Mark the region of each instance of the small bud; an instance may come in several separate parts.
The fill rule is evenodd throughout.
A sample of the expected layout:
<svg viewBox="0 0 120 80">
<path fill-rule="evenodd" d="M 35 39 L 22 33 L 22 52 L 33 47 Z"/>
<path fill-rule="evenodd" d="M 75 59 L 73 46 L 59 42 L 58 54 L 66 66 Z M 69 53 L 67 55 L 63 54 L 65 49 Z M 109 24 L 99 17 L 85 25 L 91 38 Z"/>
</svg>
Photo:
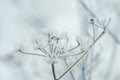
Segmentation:
<svg viewBox="0 0 120 80">
<path fill-rule="evenodd" d="M 90 19 L 90 23 L 93 24 L 94 24 L 94 19 L 92 19 L 94 18 Z"/>
</svg>

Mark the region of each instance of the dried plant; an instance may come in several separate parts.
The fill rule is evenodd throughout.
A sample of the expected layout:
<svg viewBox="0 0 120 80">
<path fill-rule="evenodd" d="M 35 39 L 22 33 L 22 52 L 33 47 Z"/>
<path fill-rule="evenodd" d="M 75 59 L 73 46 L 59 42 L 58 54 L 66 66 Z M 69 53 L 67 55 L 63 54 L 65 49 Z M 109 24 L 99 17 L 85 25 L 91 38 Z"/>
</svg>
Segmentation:
<svg viewBox="0 0 120 80">
<path fill-rule="evenodd" d="M 99 26 L 97 23 L 93 18 L 92 20 L 91 18 L 90 23 L 92 25 L 91 29 L 92 27 L 92 41 L 89 46 L 88 44 L 87 46 L 79 40 L 76 40 L 77 45 L 72 48 L 69 49 L 68 46 L 69 38 L 66 36 L 68 35 L 58 34 L 58 32 L 55 33 L 54 31 L 45 30 L 41 31 L 40 37 L 37 37 L 37 38 L 33 40 L 33 46 L 34 50 L 38 50 L 43 53 L 42 54 L 27 52 L 21 49 L 18 49 L 18 52 L 23 53 L 21 54 L 34 55 L 39 56 L 45 58 L 45 60 L 51 64 L 52 71 L 54 79 L 55 80 L 60 80 L 64 76 L 78 63 L 85 57 L 98 40 L 103 36 L 106 31 L 107 27 L 110 22 L 111 19 L 110 18 L 107 22 L 106 20 L 101 21 L 101 23 Z M 58 62 L 59 62 L 60 59 L 64 59 L 69 57 L 73 57 L 71 56 L 79 56 L 78 60 L 76 61 L 70 66 L 69 67 L 66 71 L 57 78 L 56 75 L 55 67 L 54 64 Z M 100 33 L 96 32 L 96 29 L 100 29 Z M 74 53 L 72 52 L 76 50 L 77 49 L 78 49 L 80 50 Z M 95 34 L 98 33 L 97 35 Z"/>
</svg>

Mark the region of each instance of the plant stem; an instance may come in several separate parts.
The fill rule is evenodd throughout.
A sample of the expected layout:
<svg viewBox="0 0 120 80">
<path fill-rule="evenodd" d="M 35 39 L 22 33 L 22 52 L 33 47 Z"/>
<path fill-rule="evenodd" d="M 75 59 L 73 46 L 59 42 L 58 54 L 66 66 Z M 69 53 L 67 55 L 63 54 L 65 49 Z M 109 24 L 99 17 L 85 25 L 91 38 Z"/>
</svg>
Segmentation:
<svg viewBox="0 0 120 80">
<path fill-rule="evenodd" d="M 80 60 L 86 55 L 88 51 L 87 51 L 83 53 L 77 61 L 73 64 L 61 75 L 58 80 L 59 80 L 67 73 L 78 63 L 79 63 Z"/>
<path fill-rule="evenodd" d="M 77 64 L 78 64 L 83 57 L 87 55 L 89 51 L 94 45 L 104 34 L 106 30 L 106 28 L 104 28 L 104 29 L 101 33 L 94 41 L 89 47 L 87 50 L 82 53 L 78 60 L 69 67 L 58 79 L 59 80 L 67 73 Z"/>
<path fill-rule="evenodd" d="M 72 80 L 75 80 L 75 78 L 72 71 L 70 71 L 70 73 Z M 65 62 L 66 67 L 69 67 L 68 63 L 66 59 L 64 59 L 64 64 Z"/>
<path fill-rule="evenodd" d="M 84 65 L 82 68 L 82 80 L 86 80 L 85 69 Z"/>
<path fill-rule="evenodd" d="M 52 71 L 54 80 L 58 80 L 56 78 L 55 70 L 54 63 L 51 64 L 52 68 Z"/>
</svg>

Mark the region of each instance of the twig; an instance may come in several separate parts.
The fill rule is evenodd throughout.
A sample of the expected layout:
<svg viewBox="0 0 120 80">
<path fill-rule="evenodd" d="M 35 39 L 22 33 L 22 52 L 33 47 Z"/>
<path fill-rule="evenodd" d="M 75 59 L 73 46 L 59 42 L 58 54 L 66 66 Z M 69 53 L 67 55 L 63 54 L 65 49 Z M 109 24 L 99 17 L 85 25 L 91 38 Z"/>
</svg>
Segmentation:
<svg viewBox="0 0 120 80">
<path fill-rule="evenodd" d="M 93 33 L 93 43 L 95 39 L 95 30 L 94 23 L 94 19 L 91 19 L 90 21 L 92 25 Z"/>
<path fill-rule="evenodd" d="M 51 64 L 52 68 L 52 71 L 54 80 L 57 80 L 56 76 L 55 71 L 54 63 Z"/>
<path fill-rule="evenodd" d="M 95 39 L 97 40 L 93 40 L 95 41 L 89 46 L 88 50 L 84 51 L 77 61 L 70 66 L 58 79 L 59 80 L 67 73 L 77 64 L 78 64 L 81 59 L 85 56 L 86 56 L 88 52 L 94 45 L 98 40 L 102 37 L 106 30 L 106 28 L 104 28 L 103 32 Z"/>
<path fill-rule="evenodd" d="M 18 50 L 20 53 L 30 55 L 34 55 L 38 56 L 47 57 L 47 56 L 39 54 L 31 53 L 25 52 L 21 50 Z"/>
<path fill-rule="evenodd" d="M 85 69 L 84 65 L 82 68 L 82 80 L 86 80 Z"/>
<path fill-rule="evenodd" d="M 35 41 L 36 45 L 37 43 L 38 49 L 39 50 L 45 54 L 47 54 L 47 51 L 44 49 L 39 47 L 39 45 L 38 41 Z"/>
<path fill-rule="evenodd" d="M 67 73 L 80 61 L 87 53 L 88 52 L 84 52 L 77 61 L 68 68 L 58 79 L 59 80 Z"/>
<path fill-rule="evenodd" d="M 79 41 L 76 40 L 77 44 L 78 45 L 68 50 L 67 52 L 69 52 L 73 50 L 74 50 L 80 46 L 80 45 Z"/>
<path fill-rule="evenodd" d="M 57 58 L 61 58 L 69 57 L 73 56 L 71 57 L 82 54 L 84 51 L 81 52 L 76 54 L 75 54 L 63 55 L 62 55 Z"/>
<path fill-rule="evenodd" d="M 97 14 L 93 14 L 95 13 L 90 9 L 89 8 L 85 3 L 83 0 L 79 0 L 81 5 L 84 7 L 84 8 L 91 16 L 96 18 L 99 23 L 100 23 L 100 21 L 96 15 Z M 108 29 L 107 30 L 109 35 L 116 43 L 120 44 L 120 39 L 119 41 L 118 37 L 116 37 L 114 33 Z M 97 25 L 99 28 L 100 26 Z M 97 24 L 93 24 L 95 25 Z"/>
<path fill-rule="evenodd" d="M 70 73 L 72 80 L 76 80 L 75 79 L 74 75 L 72 71 L 70 71 Z M 66 67 L 69 67 L 68 63 L 66 59 L 64 59 L 64 60 Z"/>
</svg>

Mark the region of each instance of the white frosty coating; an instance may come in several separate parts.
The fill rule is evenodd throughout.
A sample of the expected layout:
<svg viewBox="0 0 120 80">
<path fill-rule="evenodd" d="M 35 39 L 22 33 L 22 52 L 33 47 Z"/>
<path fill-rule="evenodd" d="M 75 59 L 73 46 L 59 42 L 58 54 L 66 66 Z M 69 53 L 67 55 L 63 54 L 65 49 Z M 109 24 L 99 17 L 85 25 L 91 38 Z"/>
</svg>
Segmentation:
<svg viewBox="0 0 120 80">
<path fill-rule="evenodd" d="M 47 12 L 45 13 L 43 18 L 46 25 L 48 26 L 50 25 L 58 29 L 58 27 L 62 31 L 67 24 L 61 29 L 62 24 L 65 24 L 67 20 L 70 26 L 71 24 L 74 26 L 69 27 L 69 26 L 65 28 L 65 31 L 69 32 L 70 35 L 71 32 L 75 34 L 71 34 L 74 35 L 79 33 L 79 28 L 77 27 L 82 27 L 78 25 L 74 25 L 74 23 L 78 23 L 85 25 L 87 21 L 83 21 L 87 19 L 85 18 L 91 17 L 88 12 L 85 11 L 79 2 L 76 2 L 82 7 L 78 8 L 80 19 L 81 21 L 77 21 L 77 20 L 74 15 L 73 18 L 71 16 L 74 12 L 76 14 L 75 8 L 76 4 L 75 5 L 71 5 L 75 1 L 71 0 L 24 0 L 0 0 L 0 54 L 2 58 L 0 59 L 5 58 L 1 55 L 7 56 L 15 47 L 16 43 L 23 41 L 23 43 L 25 43 L 24 39 L 32 34 L 39 31 L 40 27 L 40 25 L 36 25 L 37 21 L 33 21 L 34 17 L 40 18 L 40 13 L 46 10 Z M 120 33 L 119 28 L 120 22 L 119 24 L 120 19 L 119 14 L 120 7 L 119 6 L 120 1 L 118 0 L 84 0 L 92 11 L 99 17 L 102 18 L 106 16 L 110 17 L 112 18 L 112 22 L 109 28 L 115 35 L 115 36 L 120 38 L 119 33 Z M 104 41 L 104 45 L 102 45 L 103 51 L 99 53 L 103 56 L 102 57 L 101 62 L 98 69 L 94 71 L 95 75 L 92 76 L 92 79 L 95 80 L 103 80 L 104 75 L 107 67 L 106 67 L 109 61 L 109 57 L 111 53 L 113 53 L 115 54 L 114 50 L 117 48 L 116 53 L 119 53 L 120 51 L 120 50 L 117 43 L 117 46 L 112 39 L 107 34 L 101 41 L 101 43 L 97 46 L 99 47 Z M 47 66 L 40 58 L 36 58 L 36 56 L 34 59 L 37 65 L 37 69 L 36 67 L 30 67 L 32 63 L 33 59 L 32 59 L 29 57 L 27 55 L 23 62 L 24 64 L 26 60 L 27 61 L 26 65 L 23 65 L 27 68 L 23 69 L 24 71 L 29 68 L 28 73 L 28 75 L 26 72 L 26 76 L 30 78 L 27 79 L 46 80 L 52 80 L 52 79 L 49 73 L 50 73 L 51 70 Z M 23 76 L 16 70 L 20 68 L 15 68 L 7 63 L 3 61 L 3 63 L 0 63 L 0 80 L 25 80 Z M 114 69 L 112 73 L 111 80 L 119 80 L 120 78 L 119 73 L 120 75 L 120 65 L 118 65 L 120 61 L 119 56 L 120 58 L 120 55 L 118 54 L 116 58 L 116 63 L 115 61 Z M 53 12 L 53 15 L 56 16 L 53 20 L 51 17 L 49 21 L 45 18 L 48 18 L 50 9 L 49 8 L 53 5 L 54 5 L 53 8 L 51 8 Z M 34 76 L 31 75 L 34 75 L 29 73 L 34 73 L 35 69 L 41 73 L 42 73 L 42 76 L 38 77 Z M 12 73 L 11 71 L 16 71 L 16 73 Z M 84 29 L 88 29 L 85 26 L 84 27 Z M 19 73 L 19 75 L 14 75 L 17 73 Z M 67 17 L 64 17 L 66 14 L 67 14 Z M 84 24 L 81 22 L 82 20 L 85 24 Z M 99 49 L 95 49 L 97 53 L 97 51 Z M 22 59 L 18 57 L 20 61 Z M 28 59 L 31 59 L 31 61 L 28 61 Z M 70 12 L 71 15 L 68 15 Z M 57 28 L 56 25 L 56 24 L 58 24 Z M 57 9 L 60 8 L 61 10 Z M 77 18 L 79 18 L 78 15 Z M 81 29 L 82 31 L 84 30 L 82 29 Z M 70 37 L 73 38 L 73 36 Z M 32 69 L 33 71 L 33 72 L 31 71 Z M 58 7 L 55 6 L 57 5 Z M 61 12 L 63 13 L 62 15 Z M 64 3 L 64 7 L 63 5 Z M 64 14 L 65 13 L 66 13 L 65 15 Z M 59 17 L 59 21 L 58 19 Z M 117 35 L 116 33 L 117 31 Z M 9 65 L 9 69 L 8 67 Z"/>
<path fill-rule="evenodd" d="M 69 44 L 69 39 L 66 34 L 57 32 L 58 31 L 52 30 L 45 28 L 46 29 L 42 29 L 39 34 L 38 37 L 37 35 L 35 39 L 35 36 L 32 42 L 33 44 L 33 49 L 38 50 L 40 50 L 43 54 L 44 52 L 44 55 L 48 58 L 44 58 L 48 61 L 46 62 L 52 63 L 56 63 L 58 59 L 63 57 L 69 55 L 71 51 L 72 52 L 74 49 L 74 48 L 72 49 L 71 47 L 69 50 L 68 46 L 70 43 Z M 78 48 L 80 46 L 78 42 L 76 42 L 78 46 L 76 47 L 75 45 L 75 49 Z M 20 50 L 22 50 L 21 48 Z"/>
</svg>

